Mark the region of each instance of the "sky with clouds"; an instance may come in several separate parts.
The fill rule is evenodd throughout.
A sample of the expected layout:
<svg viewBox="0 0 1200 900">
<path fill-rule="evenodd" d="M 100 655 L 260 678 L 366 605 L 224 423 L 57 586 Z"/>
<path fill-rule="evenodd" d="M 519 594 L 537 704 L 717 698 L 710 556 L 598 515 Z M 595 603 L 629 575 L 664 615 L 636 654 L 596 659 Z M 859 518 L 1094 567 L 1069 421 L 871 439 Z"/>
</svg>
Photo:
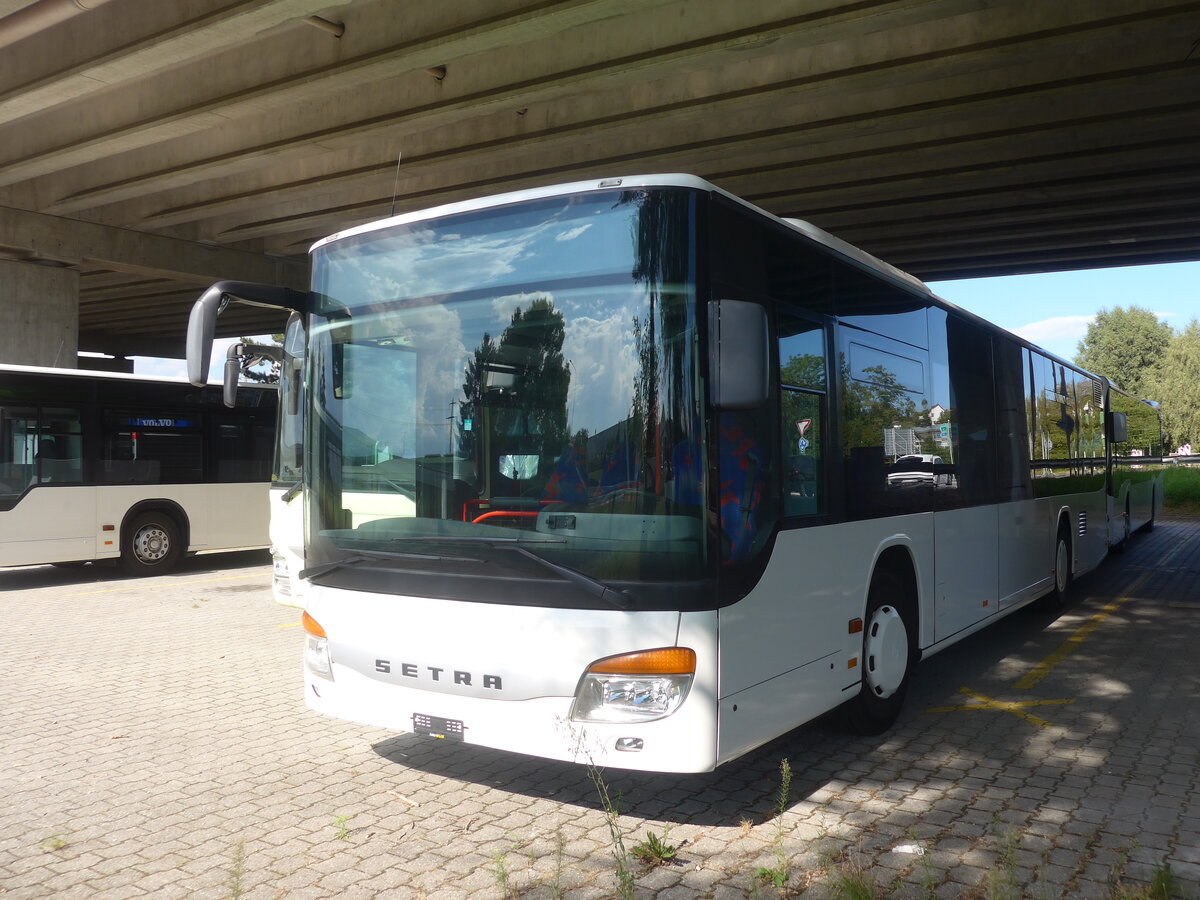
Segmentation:
<svg viewBox="0 0 1200 900">
<path fill-rule="evenodd" d="M 1163 321 L 1179 331 L 1193 318 L 1200 317 L 1200 262 L 1089 270 L 929 283 L 931 288 L 941 297 L 1011 331 L 1069 360 L 1074 357 L 1079 340 L 1085 335 L 1089 323 L 1100 310 L 1135 305 L 1152 311 Z M 183 360 L 136 359 L 135 370 L 140 374 L 185 376 Z M 235 341 L 231 339 L 215 342 L 210 377 L 219 380 L 227 346 Z"/>
<path fill-rule="evenodd" d="M 1095 314 L 1106 308 L 1138 306 L 1149 310 L 1177 331 L 1185 327 L 1192 318 L 1200 317 L 1200 262 L 1102 269 L 929 283 L 931 288 L 941 297 L 1015 333 L 1067 359 L 1072 359 Z"/>
</svg>

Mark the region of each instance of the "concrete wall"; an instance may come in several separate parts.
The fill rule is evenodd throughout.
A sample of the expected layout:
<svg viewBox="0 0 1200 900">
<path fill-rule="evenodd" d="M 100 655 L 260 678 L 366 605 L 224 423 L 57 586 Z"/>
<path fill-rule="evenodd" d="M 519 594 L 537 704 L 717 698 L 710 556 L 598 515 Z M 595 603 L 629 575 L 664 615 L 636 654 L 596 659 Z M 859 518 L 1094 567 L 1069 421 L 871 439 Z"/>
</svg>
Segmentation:
<svg viewBox="0 0 1200 900">
<path fill-rule="evenodd" d="M 79 273 L 73 269 L 57 268 L 27 263 L 0 260 L 0 363 L 77 368 L 79 285 Z"/>
</svg>

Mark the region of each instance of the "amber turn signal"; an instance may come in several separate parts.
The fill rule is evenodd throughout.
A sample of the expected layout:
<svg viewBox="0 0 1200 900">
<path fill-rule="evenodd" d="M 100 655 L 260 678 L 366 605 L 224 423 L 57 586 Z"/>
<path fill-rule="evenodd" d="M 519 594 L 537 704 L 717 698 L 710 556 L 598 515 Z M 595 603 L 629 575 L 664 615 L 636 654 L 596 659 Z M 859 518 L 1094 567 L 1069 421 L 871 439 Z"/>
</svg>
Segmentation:
<svg viewBox="0 0 1200 900">
<path fill-rule="evenodd" d="M 302 617 L 302 624 L 305 631 L 314 636 L 321 638 L 326 638 L 327 636 L 321 625 L 304 610 Z"/>
<path fill-rule="evenodd" d="M 689 648 L 677 647 L 668 647 L 617 655 L 599 660 L 588 667 L 587 672 L 620 675 L 657 675 L 694 674 L 696 666 L 696 653 Z"/>
</svg>

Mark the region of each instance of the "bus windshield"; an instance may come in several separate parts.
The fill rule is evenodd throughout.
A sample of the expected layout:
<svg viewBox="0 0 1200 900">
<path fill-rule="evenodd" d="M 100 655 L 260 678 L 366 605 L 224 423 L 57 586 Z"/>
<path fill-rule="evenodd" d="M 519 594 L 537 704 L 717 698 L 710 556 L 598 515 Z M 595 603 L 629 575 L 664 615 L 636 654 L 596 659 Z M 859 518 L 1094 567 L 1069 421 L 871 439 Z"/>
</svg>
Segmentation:
<svg viewBox="0 0 1200 900">
<path fill-rule="evenodd" d="M 308 577 L 347 588 L 456 599 L 567 607 L 689 608 L 712 603 L 706 533 L 704 436 L 698 373 L 695 289 L 694 193 L 668 189 L 575 195 L 392 226 L 329 243 L 314 251 L 314 318 L 310 336 L 311 451 L 306 484 L 312 489 Z"/>
</svg>

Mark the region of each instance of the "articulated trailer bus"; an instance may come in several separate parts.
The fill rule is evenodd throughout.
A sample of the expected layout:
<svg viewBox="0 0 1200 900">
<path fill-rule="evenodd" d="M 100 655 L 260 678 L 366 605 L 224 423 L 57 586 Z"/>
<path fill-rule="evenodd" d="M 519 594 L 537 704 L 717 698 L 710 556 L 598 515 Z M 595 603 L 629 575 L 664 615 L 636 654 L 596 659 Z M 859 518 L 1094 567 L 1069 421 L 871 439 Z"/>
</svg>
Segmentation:
<svg viewBox="0 0 1200 900">
<path fill-rule="evenodd" d="M 226 281 L 212 286 L 194 306 L 188 338 L 190 376 L 205 372 L 217 312 L 229 300 L 291 308 L 304 330 L 303 450 L 305 695 L 311 709 L 348 720 L 545 757 L 651 771 L 706 772 L 835 707 L 858 732 L 881 732 L 897 718 L 917 662 L 1044 595 L 1062 600 L 1074 576 L 1094 568 L 1136 528 L 1151 526 L 1162 501 L 1157 411 L 1108 382 L 947 303 L 914 278 L 799 220 L 782 220 L 692 176 L 664 175 L 584 182 L 517 192 L 400 215 L 328 237 L 313 246 L 310 292 Z"/>
</svg>

